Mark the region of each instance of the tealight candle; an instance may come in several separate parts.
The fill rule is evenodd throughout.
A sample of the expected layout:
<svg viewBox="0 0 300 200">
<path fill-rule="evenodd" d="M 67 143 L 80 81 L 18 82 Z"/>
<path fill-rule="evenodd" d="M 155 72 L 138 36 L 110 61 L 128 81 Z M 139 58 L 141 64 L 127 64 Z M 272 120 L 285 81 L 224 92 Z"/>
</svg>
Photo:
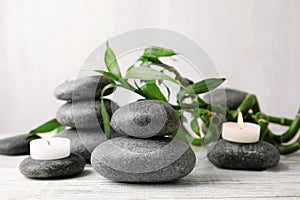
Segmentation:
<svg viewBox="0 0 300 200">
<path fill-rule="evenodd" d="M 65 158 L 69 156 L 70 156 L 70 141 L 68 138 L 64 138 L 54 137 L 53 138 L 45 139 L 36 139 L 31 141 L 30 144 L 30 156 L 32 159 L 39 160 L 52 160 Z"/>
<path fill-rule="evenodd" d="M 260 135 L 260 126 L 256 124 L 252 123 L 244 123 L 243 120 L 242 114 L 243 113 L 239 112 L 238 117 L 238 121 L 237 123 L 233 122 L 229 122 L 223 123 L 222 130 L 222 138 L 225 140 L 238 143 L 255 143 L 259 141 Z"/>
</svg>

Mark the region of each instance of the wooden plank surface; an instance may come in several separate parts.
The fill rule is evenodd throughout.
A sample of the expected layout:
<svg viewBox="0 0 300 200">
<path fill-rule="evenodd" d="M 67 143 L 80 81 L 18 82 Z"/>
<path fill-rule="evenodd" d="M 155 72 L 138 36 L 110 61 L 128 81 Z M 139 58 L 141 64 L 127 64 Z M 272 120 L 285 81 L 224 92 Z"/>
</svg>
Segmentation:
<svg viewBox="0 0 300 200">
<path fill-rule="evenodd" d="M 300 199 L 300 152 L 287 156 L 282 156 L 280 163 L 277 167 L 263 171 L 239 171 L 218 169 L 211 164 L 206 158 L 198 159 L 196 167 L 190 175 L 177 182 L 165 184 L 132 184 L 116 183 L 106 179 L 97 174 L 89 164 L 82 174 L 74 178 L 53 180 L 33 180 L 25 177 L 18 171 L 18 165 L 27 156 L 0 156 L 0 199 L 56 199 L 121 199 L 251 199 L 255 198 L 262 199 Z M 196 154 L 200 151 L 196 149 Z"/>
</svg>

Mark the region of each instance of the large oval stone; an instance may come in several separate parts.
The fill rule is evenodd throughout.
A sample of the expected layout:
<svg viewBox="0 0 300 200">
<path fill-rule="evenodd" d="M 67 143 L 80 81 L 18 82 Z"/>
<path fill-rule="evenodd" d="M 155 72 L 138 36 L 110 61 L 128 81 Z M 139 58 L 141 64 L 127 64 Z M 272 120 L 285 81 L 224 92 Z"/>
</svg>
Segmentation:
<svg viewBox="0 0 300 200">
<path fill-rule="evenodd" d="M 87 77 L 86 77 L 70 81 L 63 83 L 54 89 L 54 95 L 57 99 L 70 101 L 81 100 L 93 100 L 99 97 L 100 97 L 102 89 L 107 85 L 115 82 L 109 78 L 105 76 L 89 76 Z M 112 93 L 114 89 L 109 89 L 103 94 L 107 95 Z"/>
<path fill-rule="evenodd" d="M 164 102 L 157 100 L 142 100 L 124 106 L 118 109 L 113 115 L 111 119 L 111 125 L 114 130 L 120 134 L 127 135 L 139 138 L 148 138 L 156 136 L 160 136 L 169 135 L 177 132 L 179 128 L 180 124 L 180 120 L 175 111 L 170 105 Z"/>
<path fill-rule="evenodd" d="M 211 162 L 216 166 L 220 168 L 234 169 L 251 170 L 261 170 L 276 166 L 280 159 L 280 155 L 278 150 L 272 145 L 268 143 L 261 141 L 251 144 L 246 144 L 230 142 L 222 139 L 220 139 L 215 145 L 213 149 L 209 152 L 207 156 L 210 162 Z"/>
<path fill-rule="evenodd" d="M 55 160 L 35 160 L 29 157 L 22 161 L 19 167 L 20 172 L 25 176 L 31 178 L 38 179 L 55 178 L 68 177 L 80 174 L 83 170 L 85 166 L 85 161 L 80 155 L 72 154 L 69 157 L 61 159 Z"/>
<path fill-rule="evenodd" d="M 101 114 L 100 105 L 100 101 L 75 101 L 77 102 L 67 103 L 61 106 L 58 110 L 56 114 L 56 119 L 63 125 L 64 125 L 79 129 L 80 128 L 98 128 L 103 125 L 103 122 Z M 119 106 L 115 103 L 109 100 L 105 100 L 104 103 L 109 116 L 112 116 L 112 113 L 116 110 L 117 110 Z"/>
<path fill-rule="evenodd" d="M 111 180 L 119 182 L 167 182 L 176 180 L 186 176 L 191 172 L 195 165 L 196 158 L 194 153 L 190 146 L 178 140 L 167 138 L 143 139 L 123 136 L 103 142 L 92 151 L 91 161 L 93 168 L 101 175 Z"/>
<path fill-rule="evenodd" d="M 38 136 L 31 136 L 28 134 L 23 134 L 21 135 L 10 137 L 3 139 L 0 140 L 0 154 L 9 155 L 24 155 L 29 154 L 29 144 L 31 140 L 39 138 Z"/>
<path fill-rule="evenodd" d="M 228 106 L 229 109 L 237 109 L 242 102 L 244 100 L 248 93 L 238 90 L 229 88 L 225 88 L 225 90 L 223 89 L 217 89 L 210 92 L 204 95 L 203 96 L 203 100 L 211 104 L 223 106 Z"/>
<path fill-rule="evenodd" d="M 71 152 L 76 154 L 80 154 L 86 161 L 88 163 L 90 163 L 90 157 L 92 152 L 95 148 L 97 146 L 101 143 L 107 140 L 105 134 L 101 128 L 97 129 L 85 129 L 83 130 L 69 129 L 62 131 L 57 134 L 57 137 L 62 137 L 70 139 L 71 147 Z M 116 132 L 112 132 L 112 138 L 120 136 L 116 133 Z"/>
</svg>

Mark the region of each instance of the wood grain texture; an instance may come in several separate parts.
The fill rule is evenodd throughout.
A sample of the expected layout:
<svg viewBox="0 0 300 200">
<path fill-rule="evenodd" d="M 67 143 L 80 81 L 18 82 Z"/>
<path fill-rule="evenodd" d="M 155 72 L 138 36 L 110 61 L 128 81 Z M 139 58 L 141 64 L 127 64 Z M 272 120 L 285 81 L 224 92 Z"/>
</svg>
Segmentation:
<svg viewBox="0 0 300 200">
<path fill-rule="evenodd" d="M 87 166 L 82 174 L 74 178 L 53 180 L 33 180 L 25 177 L 18 171 L 18 164 L 27 156 L 0 156 L 0 199 L 53 199 L 57 200 L 62 199 L 159 199 L 251 199 L 255 198 L 262 199 L 300 199 L 300 152 L 287 156 L 282 156 L 280 163 L 277 167 L 263 171 L 239 171 L 218 169 L 211 164 L 206 158 L 197 160 L 197 165 L 191 174 L 183 179 L 177 182 L 165 184 L 133 184 L 115 183 L 100 176 L 93 170 L 91 166 Z"/>
</svg>

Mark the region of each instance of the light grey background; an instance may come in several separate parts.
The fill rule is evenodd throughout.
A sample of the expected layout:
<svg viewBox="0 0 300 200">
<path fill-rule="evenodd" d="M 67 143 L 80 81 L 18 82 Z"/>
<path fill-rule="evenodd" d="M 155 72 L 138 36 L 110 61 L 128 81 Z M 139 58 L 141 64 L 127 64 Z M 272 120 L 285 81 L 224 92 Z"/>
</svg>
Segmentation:
<svg viewBox="0 0 300 200">
<path fill-rule="evenodd" d="M 293 118 L 299 109 L 300 95 L 299 89 L 300 59 L 300 0 L 247 0 L 243 1 L 237 0 L 220 1 L 214 0 L 207 1 L 201 0 L 167 0 L 163 1 L 155 0 L 134 0 L 62 1 L 56 0 L 48 1 L 30 0 L 18 1 L 0 0 L 0 92 L 1 96 L 0 105 L 0 133 L 12 133 L 25 132 L 45 121 L 55 116 L 56 110 L 62 102 L 55 100 L 52 93 L 54 87 L 67 79 L 75 78 L 82 64 L 91 51 L 111 36 L 133 29 L 151 27 L 169 29 L 186 35 L 201 45 L 207 52 L 217 67 L 221 75 L 227 78 L 226 86 L 242 89 L 257 94 L 263 110 L 269 114 Z"/>
</svg>

